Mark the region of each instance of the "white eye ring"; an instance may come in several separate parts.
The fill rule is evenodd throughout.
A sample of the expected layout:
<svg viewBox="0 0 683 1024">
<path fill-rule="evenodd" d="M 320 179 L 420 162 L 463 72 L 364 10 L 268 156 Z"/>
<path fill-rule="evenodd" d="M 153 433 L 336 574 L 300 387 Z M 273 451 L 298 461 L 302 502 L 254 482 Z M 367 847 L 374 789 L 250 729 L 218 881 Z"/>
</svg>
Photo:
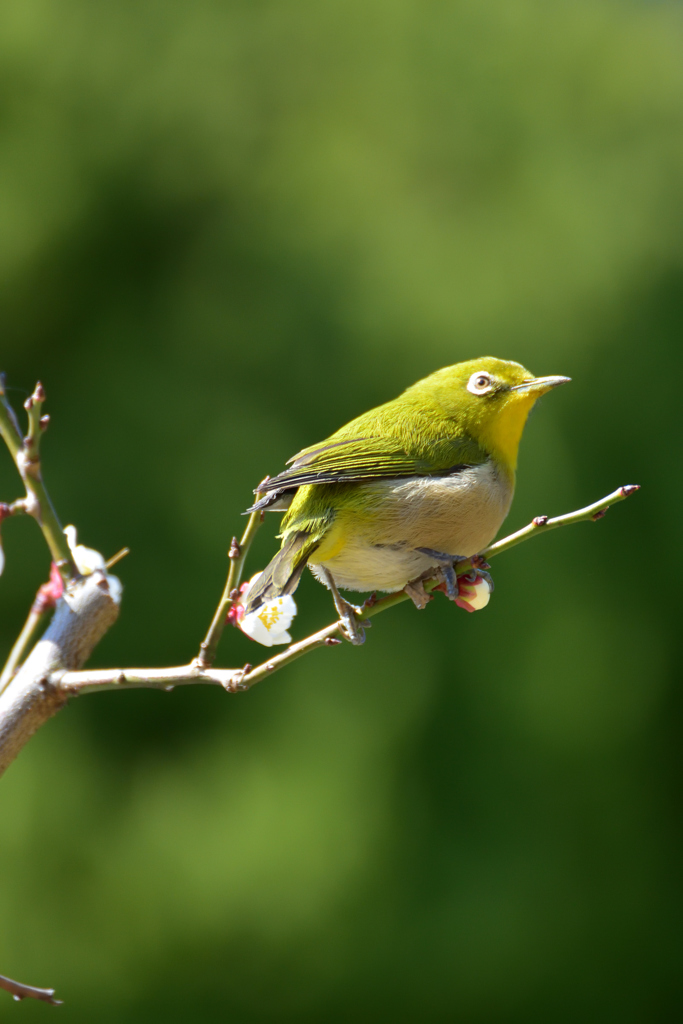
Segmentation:
<svg viewBox="0 0 683 1024">
<path fill-rule="evenodd" d="M 467 384 L 467 390 L 471 393 L 478 396 L 490 392 L 494 386 L 493 381 L 489 374 L 485 372 L 479 371 L 471 376 Z"/>
</svg>

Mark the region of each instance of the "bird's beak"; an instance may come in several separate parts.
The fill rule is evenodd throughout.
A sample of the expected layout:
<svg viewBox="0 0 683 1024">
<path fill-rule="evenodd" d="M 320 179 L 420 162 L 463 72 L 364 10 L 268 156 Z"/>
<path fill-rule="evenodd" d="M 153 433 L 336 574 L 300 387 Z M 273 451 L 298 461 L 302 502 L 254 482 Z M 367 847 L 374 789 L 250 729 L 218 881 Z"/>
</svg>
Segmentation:
<svg viewBox="0 0 683 1024">
<path fill-rule="evenodd" d="M 513 387 L 509 390 L 516 392 L 536 392 L 540 395 L 560 385 L 570 382 L 571 378 L 563 376 L 547 376 L 531 379 Z"/>
</svg>

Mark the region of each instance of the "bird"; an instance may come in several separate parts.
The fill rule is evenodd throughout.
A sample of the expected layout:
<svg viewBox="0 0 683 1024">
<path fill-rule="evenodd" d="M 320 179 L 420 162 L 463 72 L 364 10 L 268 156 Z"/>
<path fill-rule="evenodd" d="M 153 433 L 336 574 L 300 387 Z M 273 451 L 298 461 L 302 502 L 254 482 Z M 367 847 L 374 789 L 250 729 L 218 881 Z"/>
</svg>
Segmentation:
<svg viewBox="0 0 683 1024">
<path fill-rule="evenodd" d="M 245 613 L 251 613 L 265 603 L 295 591 L 306 564 L 331 591 L 346 638 L 356 645 L 364 641 L 359 610 L 340 596 L 339 590 L 366 592 L 405 590 L 421 608 L 414 583 L 441 569 L 448 597 L 455 600 L 458 592 L 454 564 L 479 553 L 493 540 L 508 513 L 513 498 L 519 444 L 529 412 L 542 395 L 571 379 L 564 376 L 535 376 L 518 363 L 486 356 L 443 367 L 406 389 L 400 396 L 355 418 L 320 443 L 304 449 L 291 458 L 282 472 L 261 482 L 255 492 L 257 500 L 248 511 L 286 511 L 281 526 L 281 548 L 245 595 Z"/>
</svg>

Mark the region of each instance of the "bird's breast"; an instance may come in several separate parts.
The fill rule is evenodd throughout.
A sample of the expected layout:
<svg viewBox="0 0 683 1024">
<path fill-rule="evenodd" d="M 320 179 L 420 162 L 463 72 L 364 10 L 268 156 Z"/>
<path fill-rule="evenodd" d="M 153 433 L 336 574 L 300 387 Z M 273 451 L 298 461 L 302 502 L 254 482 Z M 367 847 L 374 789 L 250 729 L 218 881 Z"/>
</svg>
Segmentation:
<svg viewBox="0 0 683 1024">
<path fill-rule="evenodd" d="M 426 548 L 455 556 L 468 557 L 483 549 L 495 536 L 509 510 L 513 492 L 513 481 L 490 461 L 481 465 L 465 469 L 451 476 L 435 477 L 416 477 L 381 480 L 355 485 L 354 500 L 341 510 L 333 527 L 311 560 L 326 566 L 340 586 L 352 590 L 390 590 L 399 589 L 434 564 L 434 560 L 415 549 Z"/>
</svg>

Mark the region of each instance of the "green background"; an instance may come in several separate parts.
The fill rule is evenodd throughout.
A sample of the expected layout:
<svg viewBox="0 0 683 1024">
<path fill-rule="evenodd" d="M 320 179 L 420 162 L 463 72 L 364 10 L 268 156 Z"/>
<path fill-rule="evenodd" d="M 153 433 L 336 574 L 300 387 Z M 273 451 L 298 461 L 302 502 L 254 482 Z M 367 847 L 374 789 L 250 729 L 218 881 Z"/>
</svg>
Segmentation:
<svg viewBox="0 0 683 1024">
<path fill-rule="evenodd" d="M 78 1022 L 454 1022 L 466 1024 L 667 1024 L 680 1018 L 680 619 L 680 423 L 683 243 L 683 23 L 679 4 L 540 0 L 279 0 L 116 0 L 11 0 L 0 11 L 0 360 L 17 406 L 40 377 L 53 421 L 44 444 L 45 477 L 63 522 L 108 556 L 125 544 L 123 615 L 90 661 L 101 667 L 179 664 L 194 655 L 224 581 L 227 547 L 256 483 L 295 452 L 440 366 L 486 353 L 522 362 L 538 374 L 569 374 L 574 382 L 543 400 L 525 431 L 510 530 L 541 513 L 558 515 L 634 481 L 644 489 L 597 525 L 578 525 L 516 549 L 493 563 L 497 591 L 485 612 L 469 616 L 439 598 L 422 613 L 404 605 L 377 619 L 364 647 L 318 651 L 243 696 L 208 688 L 92 695 L 73 702 L 34 737 L 0 784 L 0 971 L 32 984 L 56 985 L 65 1007 L 2 1001 L 2 1019 Z M 13 519 L 2 527 L 8 567 L 0 583 L 0 643 L 7 651 L 49 566 L 35 523 Z M 330 597 L 307 575 L 298 591 L 297 637 L 331 620 Z M 257 660 L 260 649 L 232 630 L 219 651 L 222 666 Z M 246 570 L 256 572 L 275 550 L 273 515 L 258 536 Z M 21 493 L 8 455 L 0 451 L 0 499 Z"/>
</svg>

